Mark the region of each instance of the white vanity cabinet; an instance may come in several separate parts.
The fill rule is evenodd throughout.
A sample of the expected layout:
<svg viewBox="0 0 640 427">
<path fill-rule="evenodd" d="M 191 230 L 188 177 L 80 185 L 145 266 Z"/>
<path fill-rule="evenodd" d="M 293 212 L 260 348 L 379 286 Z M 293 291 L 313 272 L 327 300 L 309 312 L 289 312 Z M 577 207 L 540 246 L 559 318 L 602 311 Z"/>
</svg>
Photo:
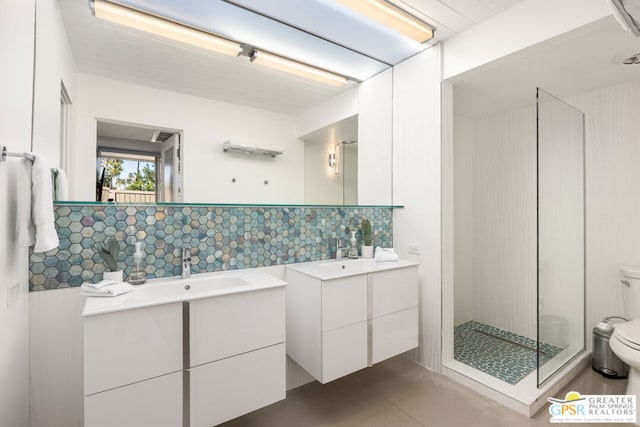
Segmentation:
<svg viewBox="0 0 640 427">
<path fill-rule="evenodd" d="M 286 269 L 287 291 L 287 354 L 320 382 L 326 383 L 418 346 L 418 298 L 417 263 L 403 262 L 382 269 L 371 261 L 346 261 L 342 264 L 337 261 L 288 265 Z"/>
<path fill-rule="evenodd" d="M 418 328 L 419 324 L 418 305 L 418 280 L 417 267 L 410 267 L 372 274 L 368 274 L 369 318 L 369 366 L 419 346 L 418 345 Z"/>
<path fill-rule="evenodd" d="M 183 416 L 182 381 L 183 360 L 182 355 L 182 302 L 84 317 L 84 369 L 85 427 L 117 426 L 122 427 L 147 425 L 173 427 L 181 425 Z"/>
<path fill-rule="evenodd" d="M 286 382 L 285 323 L 285 288 L 275 288 L 243 294 L 234 294 L 215 298 L 203 299 L 190 302 L 188 309 L 189 326 L 188 379 L 190 393 L 190 427 L 211 427 L 285 398 Z"/>
<path fill-rule="evenodd" d="M 244 273 L 245 280 L 216 280 L 209 283 L 201 278 L 140 287 L 121 299 L 89 298 L 84 309 L 84 398 L 86 427 L 138 427 L 142 426 L 167 427 L 211 427 L 285 398 L 286 387 L 285 308 L 285 282 L 264 274 Z"/>
<path fill-rule="evenodd" d="M 324 281 L 319 280 L 293 270 L 287 270 L 288 282 L 295 284 L 287 289 L 287 353 L 317 379 L 323 384 L 367 366 L 367 276 L 360 276 Z"/>
</svg>

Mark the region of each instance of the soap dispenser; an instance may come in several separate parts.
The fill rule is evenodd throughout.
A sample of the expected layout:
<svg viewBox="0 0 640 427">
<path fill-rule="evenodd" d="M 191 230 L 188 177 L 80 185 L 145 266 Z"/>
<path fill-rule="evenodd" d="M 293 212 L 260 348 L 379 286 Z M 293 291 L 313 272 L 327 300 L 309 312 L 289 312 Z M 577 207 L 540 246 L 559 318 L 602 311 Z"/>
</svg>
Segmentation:
<svg viewBox="0 0 640 427">
<path fill-rule="evenodd" d="M 351 236 L 350 241 L 349 239 L 350 245 L 348 255 L 349 258 L 358 258 L 357 240 L 356 235 L 356 231 L 351 231 Z"/>
<path fill-rule="evenodd" d="M 146 283 L 146 274 L 142 260 L 144 256 L 142 249 L 142 242 L 135 242 L 135 251 L 133 255 L 134 261 L 134 266 L 132 271 L 129 277 L 129 283 L 132 285 L 138 285 Z"/>
</svg>

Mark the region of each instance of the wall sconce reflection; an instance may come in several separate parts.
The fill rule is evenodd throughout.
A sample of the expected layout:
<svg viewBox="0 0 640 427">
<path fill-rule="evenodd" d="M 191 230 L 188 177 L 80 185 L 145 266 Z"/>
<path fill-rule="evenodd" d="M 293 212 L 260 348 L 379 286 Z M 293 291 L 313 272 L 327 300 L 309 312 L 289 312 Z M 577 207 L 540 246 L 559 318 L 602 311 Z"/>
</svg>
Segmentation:
<svg viewBox="0 0 640 427">
<path fill-rule="evenodd" d="M 336 154 L 334 153 L 329 153 L 328 161 L 329 167 L 334 168 L 336 167 Z"/>
<path fill-rule="evenodd" d="M 332 174 L 338 175 L 339 173 L 339 153 L 340 147 L 341 146 L 337 145 L 334 148 L 334 152 L 328 154 L 328 163 L 330 170 L 334 173 Z"/>
</svg>

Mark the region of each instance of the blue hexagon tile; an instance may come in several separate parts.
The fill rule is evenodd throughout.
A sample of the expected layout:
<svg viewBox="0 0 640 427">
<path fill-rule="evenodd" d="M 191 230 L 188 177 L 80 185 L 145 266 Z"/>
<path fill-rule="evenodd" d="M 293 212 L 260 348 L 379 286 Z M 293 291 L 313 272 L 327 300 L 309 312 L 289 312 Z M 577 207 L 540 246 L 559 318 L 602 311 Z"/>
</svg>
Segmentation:
<svg viewBox="0 0 640 427">
<path fill-rule="evenodd" d="M 145 269 L 149 278 L 179 276 L 181 271 L 181 252 L 183 247 L 190 247 L 192 255 L 192 272 L 197 273 L 250 268 L 327 259 L 335 255 L 331 237 L 333 233 L 346 242 L 350 231 L 357 230 L 361 242 L 361 223 L 365 218 L 371 221 L 376 246 L 392 247 L 392 208 L 314 207 L 266 207 L 198 206 L 56 205 L 55 210 L 55 221 L 60 243 L 59 248 L 46 253 L 31 253 L 30 258 L 30 291 L 36 291 L 79 286 L 84 282 L 99 282 L 106 267 L 97 252 L 107 237 L 114 237 L 122 245 L 118 264 L 127 278 L 133 267 L 134 242 L 143 241 Z"/>
</svg>

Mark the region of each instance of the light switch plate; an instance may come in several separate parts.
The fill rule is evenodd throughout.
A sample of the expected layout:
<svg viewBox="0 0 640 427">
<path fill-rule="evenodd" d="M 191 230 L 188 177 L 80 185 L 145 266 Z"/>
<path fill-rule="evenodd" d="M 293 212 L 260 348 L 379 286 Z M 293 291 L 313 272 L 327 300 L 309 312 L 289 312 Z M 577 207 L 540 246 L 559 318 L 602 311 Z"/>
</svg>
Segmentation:
<svg viewBox="0 0 640 427">
<path fill-rule="evenodd" d="M 17 282 L 16 284 L 9 286 L 8 285 L 6 289 L 7 293 L 7 299 L 6 297 L 7 304 L 7 308 L 8 308 L 12 305 L 18 300 L 20 292 L 19 284 Z"/>
<path fill-rule="evenodd" d="M 420 255 L 421 251 L 421 246 L 417 244 L 413 243 L 409 243 L 411 244 L 408 244 L 408 248 L 407 251 L 409 254 Z"/>
</svg>

